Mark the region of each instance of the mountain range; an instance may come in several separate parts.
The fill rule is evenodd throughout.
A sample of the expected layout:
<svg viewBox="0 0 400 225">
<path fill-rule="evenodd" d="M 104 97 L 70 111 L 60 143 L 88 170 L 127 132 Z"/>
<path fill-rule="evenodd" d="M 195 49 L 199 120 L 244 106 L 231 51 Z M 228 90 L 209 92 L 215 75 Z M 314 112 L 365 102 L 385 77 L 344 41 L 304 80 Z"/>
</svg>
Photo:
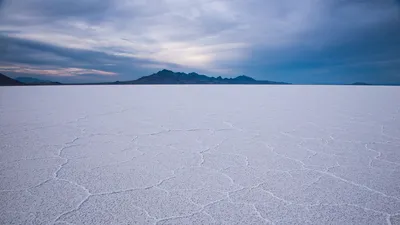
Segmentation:
<svg viewBox="0 0 400 225">
<path fill-rule="evenodd" d="M 158 72 L 148 76 L 144 76 L 138 79 L 129 81 L 121 81 L 102 83 L 96 83 L 74 84 L 75 85 L 107 85 L 114 84 L 112 85 L 135 84 L 201 84 L 287 84 L 289 83 L 270 81 L 265 80 L 261 81 L 252 78 L 244 75 L 233 78 L 211 77 L 205 75 L 201 75 L 193 72 L 191 73 L 174 72 L 170 70 L 165 70 L 165 69 Z M 71 84 L 64 84 L 56 82 L 29 77 L 21 77 L 13 79 L 1 74 L 0 86 L 11 85 L 73 85 Z"/>
<path fill-rule="evenodd" d="M 136 85 L 144 85 L 149 84 L 153 85 L 162 84 L 228 84 L 235 84 L 266 85 L 273 85 L 278 84 L 282 85 L 291 83 L 280 82 L 265 80 L 257 80 L 251 77 L 243 75 L 232 78 L 212 77 L 195 73 L 195 72 L 190 73 L 176 72 L 169 70 L 164 69 L 156 73 L 152 74 L 148 76 L 144 76 L 140 78 L 135 80 L 125 81 L 107 82 L 103 83 L 81 83 L 67 84 L 46 80 L 39 79 L 30 77 L 20 77 L 13 79 L 4 75 L 0 73 L 0 86 L 7 86 L 30 85 L 127 85 L 131 84 Z M 364 82 L 356 82 L 349 84 L 336 84 L 339 85 L 375 85 Z M 395 84 L 374 84 L 377 85 L 397 85 Z"/>
<path fill-rule="evenodd" d="M 175 72 L 165 69 L 151 75 L 142 77 L 136 80 L 119 82 L 121 81 L 113 82 L 116 84 L 289 84 L 284 82 L 264 81 L 260 81 L 244 75 L 233 78 L 211 77 L 205 75 L 201 75 L 193 72 L 189 73 Z"/>
</svg>

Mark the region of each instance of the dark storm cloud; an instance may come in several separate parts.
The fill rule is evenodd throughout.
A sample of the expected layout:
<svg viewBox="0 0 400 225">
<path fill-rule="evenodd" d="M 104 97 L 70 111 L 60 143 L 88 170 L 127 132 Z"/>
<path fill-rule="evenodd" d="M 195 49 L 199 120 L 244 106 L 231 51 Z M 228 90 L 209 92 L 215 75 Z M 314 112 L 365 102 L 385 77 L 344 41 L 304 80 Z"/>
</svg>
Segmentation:
<svg viewBox="0 0 400 225">
<path fill-rule="evenodd" d="M 41 22 L 52 22 L 68 18 L 83 19 L 87 21 L 91 21 L 95 22 L 103 19 L 104 16 L 108 10 L 112 8 L 114 1 L 110 0 L 82 0 L 78 1 L 62 0 L 28 0 L 20 1 L 2 0 L 6 6 L 10 6 L 8 13 L 23 13 L 23 18 L 20 18 L 21 20 L 40 23 Z"/>
</svg>

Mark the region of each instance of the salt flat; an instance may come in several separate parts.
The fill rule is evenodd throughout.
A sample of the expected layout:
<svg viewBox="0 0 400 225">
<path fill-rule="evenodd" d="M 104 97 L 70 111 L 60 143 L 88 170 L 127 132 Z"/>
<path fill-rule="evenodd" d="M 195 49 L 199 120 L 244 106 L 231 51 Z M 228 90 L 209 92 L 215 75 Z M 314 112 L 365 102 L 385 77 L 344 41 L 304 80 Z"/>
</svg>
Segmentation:
<svg viewBox="0 0 400 225">
<path fill-rule="evenodd" d="M 0 224 L 266 224 L 400 224 L 400 87 L 311 86 L 56 86 L 50 87 L 0 87 Z"/>
</svg>

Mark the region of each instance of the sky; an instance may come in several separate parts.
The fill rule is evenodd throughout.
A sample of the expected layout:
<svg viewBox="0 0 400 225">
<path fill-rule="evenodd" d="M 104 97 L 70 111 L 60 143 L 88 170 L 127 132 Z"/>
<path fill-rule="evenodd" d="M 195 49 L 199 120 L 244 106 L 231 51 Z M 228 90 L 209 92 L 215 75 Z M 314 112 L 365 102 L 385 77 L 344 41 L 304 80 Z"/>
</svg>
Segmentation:
<svg viewBox="0 0 400 225">
<path fill-rule="evenodd" d="M 11 77 L 32 77 L 64 82 L 95 82 L 132 80 L 165 69 L 182 72 L 195 72 L 212 76 L 234 77 L 240 75 L 246 75 L 261 80 L 281 81 L 302 84 L 326 84 L 361 82 L 387 84 L 400 83 L 400 0 L 78 0 L 0 0 L 0 72 Z"/>
</svg>

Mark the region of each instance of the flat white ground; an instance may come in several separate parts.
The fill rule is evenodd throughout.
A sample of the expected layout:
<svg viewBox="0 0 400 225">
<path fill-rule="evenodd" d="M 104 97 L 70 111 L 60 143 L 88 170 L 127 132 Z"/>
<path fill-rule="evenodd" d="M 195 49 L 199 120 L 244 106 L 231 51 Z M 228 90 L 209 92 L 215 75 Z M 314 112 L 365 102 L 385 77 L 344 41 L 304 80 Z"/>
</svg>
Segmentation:
<svg viewBox="0 0 400 225">
<path fill-rule="evenodd" d="M 0 224 L 247 224 L 400 224 L 400 87 L 310 86 L 62 86 L 58 87 L 0 87 Z"/>
</svg>

